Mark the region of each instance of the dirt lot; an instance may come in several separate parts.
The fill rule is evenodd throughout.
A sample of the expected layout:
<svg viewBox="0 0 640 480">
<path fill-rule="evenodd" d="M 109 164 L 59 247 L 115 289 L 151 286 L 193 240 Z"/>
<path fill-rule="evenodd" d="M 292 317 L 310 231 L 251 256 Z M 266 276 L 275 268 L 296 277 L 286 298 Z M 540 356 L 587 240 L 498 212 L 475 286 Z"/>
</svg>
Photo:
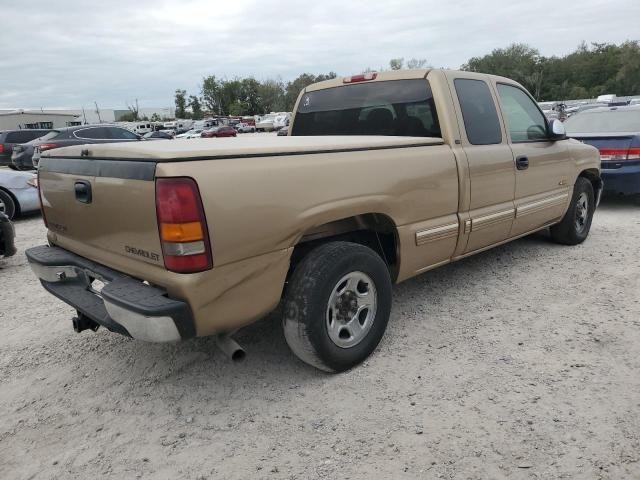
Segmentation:
<svg viewBox="0 0 640 480">
<path fill-rule="evenodd" d="M 551 244 L 543 233 L 434 271 L 395 287 L 391 324 L 379 349 L 366 364 L 342 375 L 326 375 L 304 365 L 289 354 L 276 317 L 268 318 L 236 335 L 249 354 L 244 363 L 232 364 L 216 349 L 211 338 L 168 345 L 144 344 L 104 331 L 76 335 L 71 328 L 72 309 L 45 293 L 31 273 L 23 254 L 26 247 L 43 243 L 44 229 L 39 216 L 16 221 L 19 255 L 0 262 L 0 478 L 97 478 L 342 478 L 361 479 L 384 478 L 640 478 L 640 199 L 608 200 L 597 213 L 589 240 L 578 248 Z"/>
</svg>

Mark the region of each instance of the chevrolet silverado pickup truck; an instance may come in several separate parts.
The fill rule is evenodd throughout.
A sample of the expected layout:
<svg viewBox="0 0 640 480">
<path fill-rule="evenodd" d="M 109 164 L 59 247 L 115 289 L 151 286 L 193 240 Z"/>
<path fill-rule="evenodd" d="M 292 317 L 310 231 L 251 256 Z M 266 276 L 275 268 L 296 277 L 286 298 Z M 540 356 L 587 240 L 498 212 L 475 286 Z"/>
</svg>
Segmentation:
<svg viewBox="0 0 640 480">
<path fill-rule="evenodd" d="M 48 229 L 48 244 L 27 250 L 30 266 L 48 291 L 76 309 L 75 330 L 105 328 L 140 340 L 163 342 L 213 334 L 228 351 L 239 352 L 229 335 L 280 307 L 285 339 L 298 358 L 324 371 L 337 372 L 354 367 L 374 351 L 386 329 L 391 310 L 392 284 L 550 226 L 551 239 L 572 246 L 586 240 L 602 188 L 598 150 L 566 137 L 561 122 L 547 121 L 532 97 L 520 84 L 506 78 L 475 73 L 432 69 L 374 73 L 334 79 L 308 86 L 298 97 L 289 135 L 174 142 L 73 146 L 43 153 L 38 172 L 43 218 Z"/>
</svg>

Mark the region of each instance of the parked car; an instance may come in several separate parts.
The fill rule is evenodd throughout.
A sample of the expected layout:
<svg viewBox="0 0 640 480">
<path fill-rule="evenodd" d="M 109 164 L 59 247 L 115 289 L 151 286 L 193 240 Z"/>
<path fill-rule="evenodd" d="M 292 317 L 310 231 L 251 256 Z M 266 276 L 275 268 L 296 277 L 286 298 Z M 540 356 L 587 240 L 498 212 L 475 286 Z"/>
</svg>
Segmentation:
<svg viewBox="0 0 640 480">
<path fill-rule="evenodd" d="M 201 138 L 225 137 L 237 137 L 237 132 L 233 127 L 229 126 L 221 126 L 219 127 L 214 127 L 208 130 L 203 131 L 201 134 Z"/>
<path fill-rule="evenodd" d="M 51 130 L 39 129 L 24 129 L 22 130 L 9 130 L 0 132 L 0 165 L 8 166 L 13 169 L 16 168 L 12 162 L 12 158 L 13 148 L 17 145 L 29 142 L 45 135 Z"/>
<path fill-rule="evenodd" d="M 186 139 L 199 138 L 202 136 L 200 135 L 204 130 L 204 128 L 196 128 L 188 131 L 184 133 L 176 135 L 175 139 Z"/>
<path fill-rule="evenodd" d="M 628 194 L 640 193 L 640 105 L 635 106 L 605 107 L 591 109 L 570 117 L 565 123 L 567 135 L 599 149 L 602 166 L 602 176 L 605 192 Z"/>
<path fill-rule="evenodd" d="M 238 133 L 252 133 L 256 132 L 256 128 L 255 125 L 249 125 L 245 123 L 238 123 L 234 127 Z"/>
<path fill-rule="evenodd" d="M 0 257 L 8 257 L 13 255 L 16 253 L 15 242 L 15 231 L 13 226 L 10 220 L 4 213 L 0 212 Z"/>
<path fill-rule="evenodd" d="M 146 133 L 143 137 L 144 139 L 149 140 L 164 140 L 162 139 L 170 140 L 174 139 L 174 136 L 169 131 L 163 130 L 157 130 L 159 131 L 154 131 Z"/>
<path fill-rule="evenodd" d="M 70 127 L 53 130 L 43 137 L 31 142 L 33 149 L 32 164 L 37 167 L 42 152 L 62 147 L 74 145 L 112 143 L 138 141 L 143 138 L 127 129 L 113 125 L 105 124 L 100 125 L 87 125 Z"/>
<path fill-rule="evenodd" d="M 275 117 L 273 121 L 273 126 L 275 130 L 279 130 L 283 128 L 288 127 L 290 122 L 290 114 L 286 113 L 288 114 L 280 114 Z"/>
<path fill-rule="evenodd" d="M 0 213 L 6 214 L 11 220 L 20 214 L 38 210 L 40 208 L 37 187 L 37 177 L 34 173 L 17 171 L 6 169 L 0 169 Z"/>
<path fill-rule="evenodd" d="M 392 284 L 550 226 L 552 240 L 570 246 L 586 241 L 601 189 L 599 156 L 596 148 L 566 139 L 562 122 L 548 122 L 529 93 L 514 80 L 482 74 L 435 69 L 370 73 L 331 80 L 306 87 L 299 97 L 289 137 L 255 136 L 248 141 L 186 142 L 169 152 L 163 143 L 95 145 L 86 154 L 97 161 L 77 162 L 82 146 L 44 152 L 39 174 L 49 244 L 26 250 L 27 258 L 45 288 L 78 311 L 74 321 L 76 331 L 104 327 L 140 340 L 162 342 L 215 334 L 224 351 L 241 358 L 242 352 L 228 336 L 282 305 L 284 338 L 300 359 L 325 371 L 344 371 L 365 360 L 374 350 L 386 330 L 392 303 Z M 104 284 L 99 293 L 90 286 L 97 277 Z M 527 288 L 523 287 L 522 301 L 529 299 Z"/>
<path fill-rule="evenodd" d="M 277 114 L 267 114 L 260 119 L 256 124 L 256 130 L 260 132 L 269 132 L 274 130 L 274 121 Z"/>
<path fill-rule="evenodd" d="M 34 149 L 34 142 L 37 142 L 37 139 L 30 142 L 23 144 L 18 145 L 14 145 L 13 150 L 11 157 L 11 161 L 13 166 L 12 168 L 16 170 L 35 170 L 32 160 Z"/>
</svg>

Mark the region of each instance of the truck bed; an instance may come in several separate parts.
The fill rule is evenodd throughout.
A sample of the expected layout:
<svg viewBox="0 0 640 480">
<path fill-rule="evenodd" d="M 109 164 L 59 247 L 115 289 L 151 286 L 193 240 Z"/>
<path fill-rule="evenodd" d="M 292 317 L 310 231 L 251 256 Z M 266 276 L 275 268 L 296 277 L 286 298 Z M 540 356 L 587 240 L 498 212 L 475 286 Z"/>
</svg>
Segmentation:
<svg viewBox="0 0 640 480">
<path fill-rule="evenodd" d="M 249 135 L 236 138 L 224 138 L 181 140 L 168 140 L 142 141 L 134 144 L 130 143 L 98 144 L 75 146 L 57 149 L 44 153 L 43 157 L 87 158 L 112 159 L 159 162 L 191 161 L 201 159 L 236 158 L 337 152 L 348 151 L 375 150 L 413 147 L 444 144 L 442 138 L 426 137 L 358 136 L 295 136 L 279 137 L 271 135 Z"/>
</svg>

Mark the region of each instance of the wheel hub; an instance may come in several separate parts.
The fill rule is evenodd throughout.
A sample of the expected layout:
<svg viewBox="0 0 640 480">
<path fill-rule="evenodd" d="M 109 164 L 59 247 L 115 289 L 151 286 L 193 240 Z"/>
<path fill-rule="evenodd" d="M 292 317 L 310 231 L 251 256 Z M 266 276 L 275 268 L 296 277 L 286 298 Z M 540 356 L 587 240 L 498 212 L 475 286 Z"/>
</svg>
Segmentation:
<svg viewBox="0 0 640 480">
<path fill-rule="evenodd" d="M 342 348 L 353 347 L 362 341 L 368 333 L 374 321 L 377 307 L 377 294 L 375 286 L 371 278 L 363 272 L 351 272 L 340 279 L 332 290 L 327 307 L 326 316 L 326 322 L 327 332 L 333 343 Z"/>
<path fill-rule="evenodd" d="M 586 227 L 588 219 L 589 213 L 588 195 L 583 191 L 578 198 L 576 205 L 575 222 L 575 228 L 578 233 L 582 233 Z"/>
</svg>

